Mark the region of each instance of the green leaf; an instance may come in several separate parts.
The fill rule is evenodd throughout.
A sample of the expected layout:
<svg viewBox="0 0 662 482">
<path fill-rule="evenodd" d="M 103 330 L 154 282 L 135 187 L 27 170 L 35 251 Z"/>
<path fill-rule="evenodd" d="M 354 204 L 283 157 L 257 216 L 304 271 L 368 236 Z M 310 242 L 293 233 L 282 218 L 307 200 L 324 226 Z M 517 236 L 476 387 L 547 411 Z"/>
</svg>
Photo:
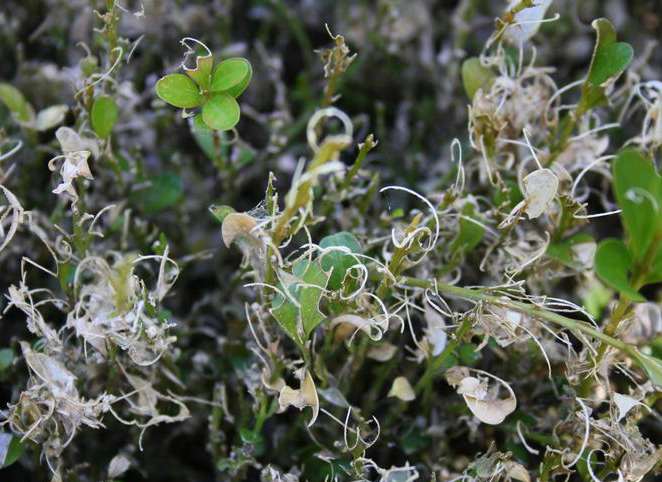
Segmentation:
<svg viewBox="0 0 662 482">
<path fill-rule="evenodd" d="M 582 93 L 579 105 L 581 110 L 586 111 L 609 103 L 605 93 L 605 87 L 623 73 L 629 64 L 633 56 L 633 49 L 629 44 L 616 41 L 616 33 L 611 23 L 605 18 L 595 19 L 592 25 L 597 34 L 596 42 L 587 78 L 582 88 Z"/>
<path fill-rule="evenodd" d="M 34 120 L 35 114 L 33 108 L 18 89 L 11 85 L 6 83 L 0 83 L 0 99 L 17 120 L 26 123 L 30 123 Z"/>
<path fill-rule="evenodd" d="M 586 267 L 586 263 L 581 262 L 578 258 L 577 253 L 577 248 L 584 244 L 594 244 L 595 242 L 594 238 L 589 233 L 577 233 L 565 239 L 549 245 L 546 252 L 547 256 L 572 269 L 578 270 Z"/>
<path fill-rule="evenodd" d="M 651 161 L 647 159 L 635 149 L 630 148 L 620 151 L 613 164 L 613 180 L 618 203 L 622 210 L 621 214 L 629 237 L 629 242 L 632 247 L 635 260 L 639 261 L 643 259 L 652 240 L 655 232 L 662 224 L 662 216 L 659 211 L 662 204 L 662 182 Z"/>
<path fill-rule="evenodd" d="M 201 104 L 204 99 L 197 86 L 191 78 L 183 74 L 171 74 L 159 79 L 156 85 L 156 92 L 159 98 L 172 105 L 179 108 L 192 108 Z"/>
<path fill-rule="evenodd" d="M 631 284 L 629 280 L 630 275 L 633 265 L 632 259 L 625 244 L 621 240 L 612 238 L 601 241 L 597 249 L 594 262 L 596 272 L 601 279 L 609 286 L 615 289 L 628 298 L 633 301 L 645 301 L 645 299 Z"/>
<path fill-rule="evenodd" d="M 616 33 L 613 26 L 610 21 L 604 18 L 593 20 L 592 26 L 596 31 L 597 35 L 597 39 L 588 73 L 587 82 L 593 86 L 601 86 L 605 83 L 620 76 L 627 67 L 632 59 L 634 53 L 632 48 L 628 43 L 616 41 Z"/>
<path fill-rule="evenodd" d="M 459 223 L 459 231 L 457 236 L 450 248 L 451 252 L 454 253 L 461 249 L 466 253 L 472 251 L 475 247 L 479 245 L 483 238 L 485 230 L 481 225 L 466 218 L 469 218 L 481 221 L 478 217 L 474 215 L 474 205 L 470 203 L 466 203 L 463 207 L 461 212 L 464 217 L 460 218 Z"/>
<path fill-rule="evenodd" d="M 14 354 L 11 348 L 4 348 L 0 350 L 0 376 L 10 367 L 12 362 L 14 358 Z"/>
<path fill-rule="evenodd" d="M 91 121 L 93 129 L 100 138 L 105 139 L 109 136 L 118 118 L 119 113 L 117 105 L 112 97 L 108 96 L 99 96 L 94 101 L 91 112 Z"/>
<path fill-rule="evenodd" d="M 216 205 L 214 204 L 208 207 L 210 212 L 218 222 L 222 224 L 224 219 L 230 214 L 236 212 L 235 209 L 230 206 L 224 205 Z"/>
<path fill-rule="evenodd" d="M 314 328 L 326 318 L 319 310 L 319 302 L 328 282 L 329 274 L 324 271 L 318 261 L 311 261 L 304 259 L 297 262 L 293 267 L 292 274 L 284 273 L 281 279 L 287 286 L 281 283 L 280 288 L 283 292 L 287 291 L 292 298 L 299 304 L 300 308 L 295 305 L 289 298 L 286 299 L 279 293 L 272 302 L 271 313 L 288 335 L 298 344 L 306 340 Z M 304 331 L 299 337 L 299 326 Z"/>
<path fill-rule="evenodd" d="M 196 67 L 193 69 L 184 68 L 186 74 L 196 82 L 202 90 L 208 90 L 211 82 L 211 75 L 213 64 L 213 57 L 210 55 L 196 57 Z"/>
<path fill-rule="evenodd" d="M 4 468 L 8 467 L 17 461 L 25 449 L 25 444 L 20 442 L 20 438 L 6 432 L 0 432 L 0 468 Z"/>
<path fill-rule="evenodd" d="M 221 93 L 215 95 L 208 101 L 204 105 L 202 109 L 202 118 L 207 125 L 212 129 L 222 131 L 232 129 L 238 123 L 240 116 L 240 109 L 236 100 L 228 94 Z"/>
<path fill-rule="evenodd" d="M 147 186 L 139 190 L 134 191 L 132 195 L 134 202 L 143 208 L 146 213 L 151 214 L 164 210 L 178 202 L 183 195 L 184 191 L 182 180 L 176 173 L 168 171 L 153 176 L 148 179 Z"/>
<path fill-rule="evenodd" d="M 633 353 L 635 360 L 646 372 L 651 382 L 655 385 L 658 390 L 662 390 L 662 360 L 655 357 L 646 355 L 637 349 L 633 347 Z"/>
<path fill-rule="evenodd" d="M 335 250 L 323 255 L 320 260 L 321 266 L 324 271 L 328 272 L 332 269 L 328 284 L 328 289 L 334 291 L 340 289 L 348 269 L 357 264 L 362 264 L 359 258 L 339 250 Z M 358 239 L 352 234 L 348 232 L 340 232 L 329 236 L 322 239 L 319 244 L 321 248 L 338 247 L 344 247 L 349 249 L 353 253 L 362 254 L 362 250 Z"/>
<path fill-rule="evenodd" d="M 230 58 L 219 63 L 212 74 L 211 90 L 215 92 L 222 92 L 236 98 L 246 89 L 252 77 L 252 68 L 250 62 L 244 58 Z"/>
<path fill-rule="evenodd" d="M 645 284 L 657 283 L 662 282 L 662 246 L 658 251 L 656 255 L 650 265 L 649 271 L 645 281 Z"/>
<path fill-rule="evenodd" d="M 479 58 L 475 57 L 472 57 L 465 60 L 462 65 L 461 70 L 462 79 L 465 92 L 472 101 L 475 95 L 475 94 L 480 88 L 484 88 L 495 76 L 491 69 L 482 65 Z"/>
</svg>

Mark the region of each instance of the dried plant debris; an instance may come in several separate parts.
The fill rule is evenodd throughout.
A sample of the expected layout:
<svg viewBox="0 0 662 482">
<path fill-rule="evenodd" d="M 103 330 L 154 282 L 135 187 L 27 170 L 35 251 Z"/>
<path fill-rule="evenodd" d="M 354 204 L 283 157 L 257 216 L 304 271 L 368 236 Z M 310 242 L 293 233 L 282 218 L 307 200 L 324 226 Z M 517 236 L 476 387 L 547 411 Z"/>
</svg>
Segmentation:
<svg viewBox="0 0 662 482">
<path fill-rule="evenodd" d="M 75 482 L 150 480 L 371 481 L 657 481 L 662 469 L 662 174 L 662 58 L 659 2 L 542 0 L 432 2 L 428 0 L 185 2 L 5 0 L 0 8 L 0 348 L 0 480 Z"/>
</svg>

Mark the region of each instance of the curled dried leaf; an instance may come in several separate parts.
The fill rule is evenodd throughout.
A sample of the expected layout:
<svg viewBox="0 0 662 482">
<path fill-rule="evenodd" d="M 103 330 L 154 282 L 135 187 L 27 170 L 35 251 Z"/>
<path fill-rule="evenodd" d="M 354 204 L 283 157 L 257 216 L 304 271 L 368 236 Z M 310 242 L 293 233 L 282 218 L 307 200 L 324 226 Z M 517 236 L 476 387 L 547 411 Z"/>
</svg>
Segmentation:
<svg viewBox="0 0 662 482">
<path fill-rule="evenodd" d="M 509 393 L 508 398 L 502 399 L 498 397 L 499 384 L 489 388 L 487 380 L 477 378 L 472 376 L 468 376 L 462 379 L 457 386 L 457 393 L 462 395 L 472 413 L 482 422 L 493 425 L 498 425 L 511 413 L 515 410 L 517 405 L 515 395 L 511 387 L 504 381 L 496 377 L 485 372 L 480 372 L 495 379 L 500 385 L 504 386 Z"/>
<path fill-rule="evenodd" d="M 227 214 L 223 221 L 222 228 L 222 236 L 224 244 L 229 247 L 238 236 L 252 236 L 251 231 L 257 224 L 256 219 L 245 213 L 235 213 Z"/>
<path fill-rule="evenodd" d="M 288 386 L 284 386 L 280 392 L 278 401 L 281 410 L 285 410 L 289 405 L 294 406 L 300 410 L 308 406 L 312 408 L 312 417 L 308 425 L 309 427 L 313 425 L 317 418 L 319 413 L 319 400 L 313 378 L 308 370 L 302 369 L 296 374 L 301 381 L 301 385 L 299 389 L 294 389 Z"/>
</svg>

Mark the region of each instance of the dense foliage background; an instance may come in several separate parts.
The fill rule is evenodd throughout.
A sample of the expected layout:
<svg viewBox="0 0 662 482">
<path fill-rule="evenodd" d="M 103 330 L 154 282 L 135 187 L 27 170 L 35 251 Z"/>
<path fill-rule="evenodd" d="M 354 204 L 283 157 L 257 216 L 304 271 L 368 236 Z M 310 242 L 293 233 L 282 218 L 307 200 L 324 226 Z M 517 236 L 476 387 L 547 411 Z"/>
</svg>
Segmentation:
<svg viewBox="0 0 662 482">
<path fill-rule="evenodd" d="M 79 427 L 72 442 L 56 458 L 62 480 L 106 480 L 109 461 L 121 452 L 132 465 L 118 480 L 182 481 L 271 479 L 266 467 L 299 474 L 302 480 L 323 480 L 333 472 L 342 480 L 356 480 L 356 475 L 339 475 L 356 456 L 343 449 L 343 427 L 321 414 L 316 426 L 308 429 L 309 408 L 270 414 L 259 433 L 252 431 L 261 410 L 269 412 L 279 395 L 260 391 L 262 369 L 246 319 L 245 303 L 264 303 L 263 294 L 242 286 L 250 281 L 240 250 L 223 245 L 221 226 L 208 207 L 230 205 L 238 212 L 249 211 L 264 200 L 270 171 L 283 204 L 300 158 L 312 156 L 305 132 L 310 118 L 325 102 L 325 50 L 335 46 L 329 33 L 342 35 L 354 60 L 338 78 L 333 105 L 348 115 L 354 125 L 352 144 L 338 157 L 349 168 L 369 132 L 379 141 L 363 162 L 363 196 L 333 199 L 325 221 L 309 223 L 314 242 L 338 231 L 352 231 L 361 240 L 364 252 L 379 257 L 393 225 L 412 221 L 411 208 L 426 209 L 417 199 L 399 192 L 378 193 L 378 186 L 399 185 L 423 194 L 444 192 L 455 180 L 451 143 L 458 138 L 468 160 L 474 157 L 468 139 L 469 99 L 462 84 L 462 62 L 481 53 L 508 5 L 506 1 L 346 0 L 225 0 L 193 1 L 3 0 L 0 5 L 0 81 L 16 86 L 37 112 L 55 104 L 69 106 L 60 123 L 96 140 L 86 113 L 85 88 L 100 89 L 115 100 L 120 114 L 109 138 L 99 143 L 89 163 L 94 180 L 78 184 L 81 212 L 96 214 L 112 204 L 97 226 L 104 236 L 91 239 L 92 251 L 107 259 L 110 253 L 163 256 L 163 246 L 180 268 L 178 279 L 158 305 L 158 317 L 172 323 L 167 352 L 154 367 L 135 370 L 163 393 L 179 397 L 191 413 L 185 420 L 148 427 L 138 449 L 139 428 L 127 426 L 106 412 L 102 428 Z M 538 456 L 522 448 L 515 422 L 493 426 L 457 420 L 470 414 L 453 387 L 439 377 L 429 398 L 406 405 L 387 395 L 394 377 L 408 373 L 412 386 L 425 370 L 403 347 L 414 347 L 408 330 L 394 329 L 389 341 L 400 348 L 385 372 L 377 361 L 364 360 L 345 342 L 328 336 L 335 349 L 325 363 L 346 402 L 335 399 L 334 383 L 315 382 L 328 391 L 321 404 L 344 421 L 343 402 L 363 409 L 363 421 L 375 416 L 381 423 L 380 440 L 366 452 L 379 467 L 416 465 L 422 480 L 450 480 L 488 450 L 508 452 L 535 477 L 548 445 L 554 445 L 551 420 L 562 420 L 565 373 L 556 357 L 553 383 L 546 379 L 546 365 L 534 343 L 506 349 L 493 343 L 476 353 L 484 332 L 469 336 L 455 354 L 456 363 L 500 374 L 524 399 L 517 419 L 530 426 Z M 71 200 L 53 193 L 60 180 L 47 163 L 62 152 L 53 126 L 44 130 L 26 129 L 0 104 L 0 153 L 8 153 L 20 139 L 21 149 L 0 163 L 0 180 L 32 214 L 36 228 L 21 227 L 0 255 L 0 293 L 9 293 L 12 286 L 44 287 L 73 306 L 77 295 L 72 286 L 77 259 L 59 279 L 35 267 L 22 268 L 24 255 L 50 270 L 56 270 L 51 251 L 56 251 L 72 228 Z M 636 54 L 628 69 L 641 81 L 662 79 L 662 6 L 656 0 L 554 0 L 545 16 L 559 19 L 542 24 L 524 56 L 539 66 L 553 66 L 549 73 L 559 87 L 585 77 L 595 43 L 594 18 L 608 17 L 621 40 L 631 44 Z M 182 37 L 194 37 L 209 47 L 215 58 L 246 57 L 253 67 L 252 81 L 239 100 L 243 112 L 236 134 L 199 135 L 181 113 L 155 96 L 156 80 L 177 70 L 185 55 Z M 0 347 L 12 350 L 0 369 L 0 406 L 6 416 L 27 385 L 28 371 L 19 342 L 38 340 L 26 327 L 26 312 L 16 308 L 8 295 L 1 303 Z M 96 397 L 115 382 L 115 396 L 131 389 L 112 380 L 106 360 L 85 358 L 81 343 L 63 350 L 85 398 Z M 19 461 L 0 471 L 0 480 L 41 482 L 54 476 L 38 444 L 29 442 Z M 565 298 L 581 305 L 586 279 L 576 273 L 526 285 L 533 293 Z M 478 269 L 488 245 L 461 257 L 463 286 L 495 285 L 503 281 Z M 46 303 L 40 309 L 45 320 L 66 343 L 75 341 L 75 332 L 66 330 L 68 308 Z M 641 112 L 608 131 L 610 154 L 641 130 Z M 638 430 L 656 446 L 662 443 L 661 417 L 642 411 Z M 622 235 L 618 216 L 593 219 L 589 230 L 596 239 Z M 604 211 L 600 192 L 609 192 L 609 179 L 588 178 L 594 191 L 586 200 L 588 212 Z M 477 198 L 492 199 L 489 184 L 476 166 L 473 186 L 468 173 L 467 190 Z M 576 448 L 582 441 L 583 422 L 580 416 L 561 438 L 560 447 Z M 150 289 L 159 281 L 158 261 L 135 268 Z M 109 80 L 90 87 L 85 69 L 104 74 L 117 61 Z M 292 361 L 297 357 L 295 344 L 281 333 L 279 350 Z M 651 285 L 643 293 L 659 305 L 659 285 Z M 325 178 L 315 188 L 316 196 L 336 185 Z M 407 480 L 371 472 L 367 480 Z M 457 221 L 447 221 L 447 236 L 452 242 Z M 293 371 L 286 371 L 285 382 L 298 387 Z M 597 320 L 608 304 L 609 298 L 598 302 Z M 178 407 L 165 406 L 163 413 L 176 416 Z M 251 213 L 261 220 L 268 214 L 262 209 Z M 617 118 L 621 104 L 616 103 L 610 118 Z M 435 274 L 440 264 L 420 271 Z M 294 243 L 307 243 L 301 231 Z M 579 352 L 581 339 L 570 339 Z"/>
</svg>

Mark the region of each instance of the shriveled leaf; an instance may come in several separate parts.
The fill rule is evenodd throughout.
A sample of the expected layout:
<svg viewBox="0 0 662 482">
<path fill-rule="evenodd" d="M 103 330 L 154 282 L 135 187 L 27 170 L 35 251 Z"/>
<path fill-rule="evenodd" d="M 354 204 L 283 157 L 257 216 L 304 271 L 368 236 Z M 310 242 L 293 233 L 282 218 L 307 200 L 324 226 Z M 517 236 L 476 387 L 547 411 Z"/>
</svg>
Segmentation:
<svg viewBox="0 0 662 482">
<path fill-rule="evenodd" d="M 596 242 L 590 234 L 586 233 L 577 233 L 565 239 L 549 245 L 546 252 L 547 256 L 572 269 L 578 270 L 585 269 L 592 267 L 597 247 Z"/>
<path fill-rule="evenodd" d="M 20 438 L 6 432 L 0 432 L 0 468 L 6 468 L 16 462 L 23 452 L 25 448 L 25 444 L 20 442 Z"/>
<path fill-rule="evenodd" d="M 112 97 L 108 96 L 99 96 L 94 101 L 91 113 L 91 121 L 93 129 L 100 138 L 105 139 L 109 136 L 118 118 L 119 112 L 117 105 Z"/>
<path fill-rule="evenodd" d="M 183 183 L 179 175 L 173 172 L 168 171 L 152 176 L 148 179 L 144 186 L 132 193 L 133 200 L 143 209 L 149 214 L 165 210 L 178 202 L 184 194 L 184 188 Z"/>
<path fill-rule="evenodd" d="M 4 83 L 0 83 L 0 99 L 7 108 L 18 121 L 25 123 L 31 123 L 35 116 L 33 108 L 20 91 L 10 84 Z"/>
<path fill-rule="evenodd" d="M 158 80 L 156 87 L 156 92 L 159 97 L 166 102 L 176 107 L 183 108 L 192 108 L 201 104 L 204 99 L 197 86 L 191 78 L 183 74 L 170 74 Z"/>
<path fill-rule="evenodd" d="M 322 289 L 326 288 L 329 276 L 322 268 L 319 262 L 305 259 L 296 262 L 289 277 L 286 272 L 282 277 L 284 282 L 279 286 L 282 291 L 288 290 L 289 296 L 286 300 L 281 294 L 276 296 L 272 303 L 272 307 L 270 311 L 287 334 L 297 343 L 301 343 L 301 340 L 305 341 L 315 327 L 325 319 L 324 315 L 319 311 L 319 302 L 322 295 Z M 293 303 L 291 299 L 296 300 L 300 307 Z"/>
<path fill-rule="evenodd" d="M 397 351 L 397 347 L 389 342 L 383 342 L 378 345 L 371 347 L 368 351 L 366 357 L 381 362 L 385 362 L 389 360 L 394 356 Z"/>
<path fill-rule="evenodd" d="M 595 257 L 595 269 L 598 276 L 609 286 L 615 289 L 628 298 L 634 301 L 645 301 L 645 299 L 631 284 L 629 280 L 633 265 L 633 261 L 627 248 L 622 240 L 610 238 L 600 242 L 597 249 Z"/>
<path fill-rule="evenodd" d="M 35 129 L 39 131 L 46 131 L 62 123 L 69 108 L 67 105 L 54 105 L 39 112 L 34 124 Z"/>
<path fill-rule="evenodd" d="M 202 90 L 208 90 L 211 82 L 211 74 L 213 66 L 213 57 L 210 55 L 196 57 L 196 67 L 192 69 L 184 67 L 186 74 L 196 82 Z"/>
<path fill-rule="evenodd" d="M 362 250 L 358 239 L 352 234 L 348 232 L 340 232 L 329 236 L 322 239 L 319 244 L 321 248 L 340 247 L 346 248 L 350 253 L 339 250 L 334 250 L 324 254 L 320 260 L 321 265 L 325 272 L 332 270 L 329 280 L 328 289 L 334 291 L 340 288 L 347 272 L 353 265 L 362 264 L 359 258 L 348 253 L 362 254 Z"/>
<path fill-rule="evenodd" d="M 662 227 L 662 180 L 656 171 L 652 162 L 635 149 L 628 148 L 619 152 L 613 164 L 613 180 L 618 203 L 622 210 L 621 214 L 628 234 L 629 240 L 635 260 L 642 260 L 646 253 L 652 241 L 655 232 Z"/>
<path fill-rule="evenodd" d="M 558 186 L 558 177 L 549 169 L 543 168 L 532 172 L 523 178 L 525 201 L 524 211 L 530 219 L 536 218 L 543 214 L 551 203 L 556 194 Z"/>
<path fill-rule="evenodd" d="M 223 92 L 235 98 L 241 94 L 249 84 L 252 77 L 252 68 L 250 62 L 244 58 L 230 58 L 219 63 L 212 75 L 211 90 L 215 92 Z"/>
<path fill-rule="evenodd" d="M 411 385 L 407 379 L 402 376 L 398 376 L 393 382 L 388 394 L 389 397 L 395 397 L 408 402 L 414 400 L 416 397 L 415 393 Z"/>
<path fill-rule="evenodd" d="M 224 93 L 220 93 L 214 95 L 210 100 L 205 103 L 202 109 L 202 118 L 210 129 L 222 131 L 231 129 L 238 123 L 240 116 L 240 108 L 236 100 L 230 95 Z"/>
<path fill-rule="evenodd" d="M 495 76 L 491 69 L 482 65 L 479 58 L 475 57 L 472 57 L 465 60 L 462 65 L 461 72 L 464 89 L 469 99 L 473 100 L 476 93 L 480 88 L 486 88 L 489 83 Z"/>
</svg>

